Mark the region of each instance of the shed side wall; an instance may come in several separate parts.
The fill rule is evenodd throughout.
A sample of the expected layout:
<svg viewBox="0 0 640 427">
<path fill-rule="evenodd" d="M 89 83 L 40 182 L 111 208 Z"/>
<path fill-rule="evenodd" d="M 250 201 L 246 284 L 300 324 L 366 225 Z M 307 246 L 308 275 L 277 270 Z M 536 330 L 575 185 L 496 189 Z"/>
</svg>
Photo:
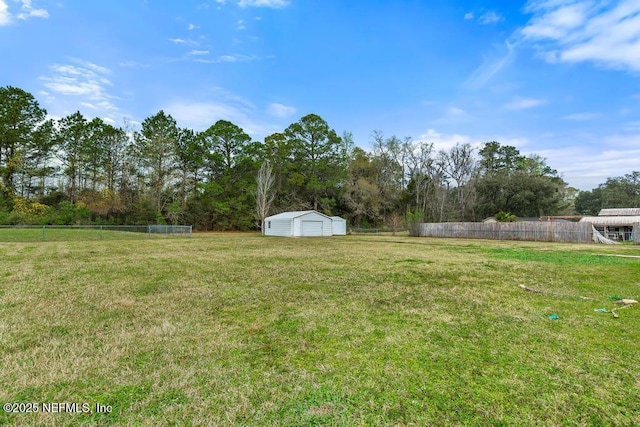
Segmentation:
<svg viewBox="0 0 640 427">
<path fill-rule="evenodd" d="M 332 221 L 333 233 L 335 235 L 346 235 L 346 220 L 338 219 L 333 219 Z"/>
<path fill-rule="evenodd" d="M 272 236 L 281 236 L 288 237 L 292 236 L 292 220 L 267 220 L 267 226 L 265 229 L 265 235 Z M 271 223 L 271 227 L 269 227 L 269 222 Z"/>
</svg>

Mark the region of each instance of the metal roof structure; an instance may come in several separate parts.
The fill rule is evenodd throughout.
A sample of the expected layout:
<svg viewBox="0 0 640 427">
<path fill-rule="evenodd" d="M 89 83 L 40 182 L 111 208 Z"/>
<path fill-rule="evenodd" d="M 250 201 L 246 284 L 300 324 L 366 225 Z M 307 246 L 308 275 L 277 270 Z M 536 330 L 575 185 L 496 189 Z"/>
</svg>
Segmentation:
<svg viewBox="0 0 640 427">
<path fill-rule="evenodd" d="M 586 222 L 591 223 L 595 226 L 633 226 L 634 223 L 640 223 L 640 215 L 633 215 L 631 216 L 587 216 L 582 218 L 579 222 Z"/>
<path fill-rule="evenodd" d="M 326 217 L 329 218 L 328 216 L 316 211 L 312 210 L 308 210 L 306 211 L 297 211 L 285 212 L 268 217 L 269 220 L 283 220 L 296 218 L 307 214 L 315 212 L 316 213 Z"/>
<path fill-rule="evenodd" d="M 640 216 L 640 208 L 607 208 L 605 209 L 601 209 L 598 216 Z"/>
</svg>

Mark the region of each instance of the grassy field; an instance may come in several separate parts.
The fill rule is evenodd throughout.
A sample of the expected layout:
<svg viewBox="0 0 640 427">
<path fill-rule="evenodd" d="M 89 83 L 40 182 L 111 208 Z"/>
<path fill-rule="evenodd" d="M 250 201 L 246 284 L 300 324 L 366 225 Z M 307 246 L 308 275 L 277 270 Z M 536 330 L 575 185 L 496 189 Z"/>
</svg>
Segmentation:
<svg viewBox="0 0 640 427">
<path fill-rule="evenodd" d="M 609 296 L 640 299 L 640 259 L 604 256 L 598 254 L 640 255 L 640 247 L 433 239 L 398 236 L 351 236 L 309 239 L 263 238 L 254 234 L 208 234 L 186 239 L 160 239 L 0 243 L 0 403 L 38 403 L 38 414 L 0 412 L 0 424 L 21 425 L 301 425 L 518 425 L 547 426 L 640 425 L 640 371 L 639 366 L 640 306 L 619 311 L 620 318 L 594 310 L 615 307 Z M 91 413 L 68 413 L 42 403 L 88 403 Z M 555 294 L 538 294 L 521 289 L 520 284 Z"/>
</svg>

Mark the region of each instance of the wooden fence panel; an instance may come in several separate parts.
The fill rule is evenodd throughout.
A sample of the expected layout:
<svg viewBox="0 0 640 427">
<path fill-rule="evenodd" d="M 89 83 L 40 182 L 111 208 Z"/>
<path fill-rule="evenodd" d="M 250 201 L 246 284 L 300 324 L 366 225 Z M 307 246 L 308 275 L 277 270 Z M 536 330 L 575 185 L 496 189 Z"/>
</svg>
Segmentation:
<svg viewBox="0 0 640 427">
<path fill-rule="evenodd" d="M 593 243 L 592 225 L 590 223 L 527 222 L 497 223 L 452 222 L 450 223 L 425 223 L 419 224 L 410 230 L 410 235 L 422 237 L 463 238 L 476 239 L 509 240 L 558 242 L 577 243 Z"/>
</svg>

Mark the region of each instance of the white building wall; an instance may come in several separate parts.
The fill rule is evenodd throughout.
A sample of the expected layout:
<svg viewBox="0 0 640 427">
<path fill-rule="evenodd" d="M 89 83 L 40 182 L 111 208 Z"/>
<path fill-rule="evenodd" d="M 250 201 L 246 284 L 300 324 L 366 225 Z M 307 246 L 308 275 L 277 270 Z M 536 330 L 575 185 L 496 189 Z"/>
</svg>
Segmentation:
<svg viewBox="0 0 640 427">
<path fill-rule="evenodd" d="M 284 213 L 265 218 L 265 235 L 270 236 L 299 237 L 303 237 L 303 221 L 310 221 L 315 224 L 308 224 L 311 231 L 313 229 L 318 230 L 318 222 L 322 223 L 322 236 L 333 236 L 333 222 L 331 218 L 317 212 L 310 211 L 305 213 L 299 212 Z"/>
<path fill-rule="evenodd" d="M 334 216 L 335 217 L 331 217 L 332 221 L 332 231 L 333 235 L 346 235 L 347 228 L 346 225 L 346 220 L 340 217 Z"/>
<path fill-rule="evenodd" d="M 270 236 L 278 236 L 291 237 L 293 234 L 293 220 L 272 220 L 266 219 L 265 235 Z"/>
</svg>

